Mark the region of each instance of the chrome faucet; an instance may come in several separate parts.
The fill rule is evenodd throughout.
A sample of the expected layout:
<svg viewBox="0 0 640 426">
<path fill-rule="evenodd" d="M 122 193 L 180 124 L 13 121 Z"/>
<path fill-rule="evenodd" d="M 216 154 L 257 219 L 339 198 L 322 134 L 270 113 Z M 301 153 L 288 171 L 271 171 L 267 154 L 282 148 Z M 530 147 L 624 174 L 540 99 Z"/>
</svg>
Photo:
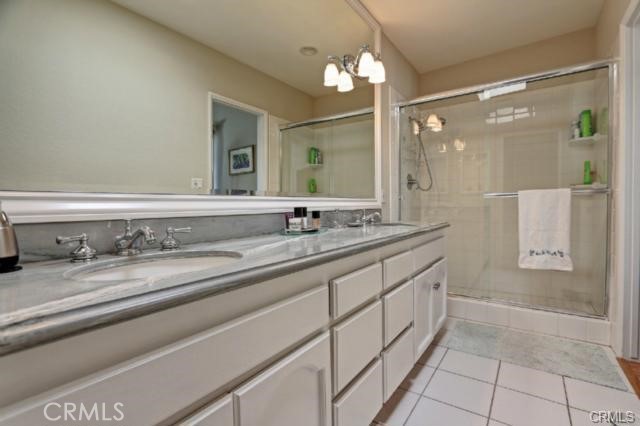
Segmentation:
<svg viewBox="0 0 640 426">
<path fill-rule="evenodd" d="M 382 222 L 382 217 L 380 213 L 376 211 L 368 215 L 366 215 L 366 210 L 363 210 L 363 215 L 361 219 L 362 223 L 365 224 L 372 224 Z"/>
<path fill-rule="evenodd" d="M 132 231 L 131 220 L 125 220 L 125 233 L 117 237 L 115 241 L 116 254 L 122 256 L 130 256 L 140 254 L 142 251 L 143 242 L 150 244 L 154 243 L 156 240 L 155 234 L 153 230 L 147 226 L 143 226 L 133 232 Z"/>
</svg>

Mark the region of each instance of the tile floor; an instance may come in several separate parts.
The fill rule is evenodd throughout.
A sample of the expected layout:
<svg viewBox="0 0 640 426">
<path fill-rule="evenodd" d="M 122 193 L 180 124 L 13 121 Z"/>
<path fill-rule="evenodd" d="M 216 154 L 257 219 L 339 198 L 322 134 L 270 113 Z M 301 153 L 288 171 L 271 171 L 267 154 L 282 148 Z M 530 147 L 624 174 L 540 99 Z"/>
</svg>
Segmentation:
<svg viewBox="0 0 640 426">
<path fill-rule="evenodd" d="M 426 352 L 399 388 L 378 414 L 373 424 L 377 426 L 541 426 L 558 426 L 609 425 L 614 423 L 592 421 L 589 416 L 592 410 L 633 411 L 636 420 L 625 424 L 640 425 L 640 400 L 632 393 L 502 361 L 455 350 L 446 346 L 446 339 L 442 339 Z"/>
</svg>

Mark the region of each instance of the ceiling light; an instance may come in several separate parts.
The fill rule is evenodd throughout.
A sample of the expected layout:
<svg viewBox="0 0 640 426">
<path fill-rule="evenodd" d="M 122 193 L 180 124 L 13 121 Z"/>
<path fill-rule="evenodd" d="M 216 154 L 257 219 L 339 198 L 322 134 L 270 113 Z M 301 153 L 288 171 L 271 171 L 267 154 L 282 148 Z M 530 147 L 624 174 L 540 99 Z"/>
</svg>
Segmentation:
<svg viewBox="0 0 640 426">
<path fill-rule="evenodd" d="M 338 68 L 335 63 L 329 62 L 327 65 L 324 72 L 324 86 L 330 87 L 338 85 L 339 77 L 339 72 Z"/>
<path fill-rule="evenodd" d="M 354 86 L 352 77 L 363 80 L 368 78 L 368 81 L 373 84 L 383 83 L 386 79 L 386 72 L 379 54 L 375 55 L 371 52 L 368 44 L 361 47 L 356 56 L 348 54 L 341 58 L 333 55 L 328 57 L 328 63 L 325 69 L 324 78 L 324 86 L 338 86 L 338 91 L 345 92 L 352 90 Z"/>
<path fill-rule="evenodd" d="M 312 46 L 304 46 L 300 48 L 299 51 L 303 56 L 313 56 L 317 54 L 318 53 L 318 49 Z"/>
<path fill-rule="evenodd" d="M 456 151 L 464 151 L 465 147 L 466 147 L 466 143 L 465 141 L 458 138 L 456 138 L 453 142 L 454 147 Z"/>
<path fill-rule="evenodd" d="M 373 65 L 373 69 L 369 77 L 369 82 L 373 84 L 385 83 L 386 79 L 386 71 L 383 64 L 378 55 Z"/>
<path fill-rule="evenodd" d="M 338 84 L 337 84 L 339 93 L 340 92 L 347 92 L 353 90 L 354 86 L 352 78 L 350 74 L 343 70 L 343 71 L 340 72 L 338 80 Z"/>
</svg>

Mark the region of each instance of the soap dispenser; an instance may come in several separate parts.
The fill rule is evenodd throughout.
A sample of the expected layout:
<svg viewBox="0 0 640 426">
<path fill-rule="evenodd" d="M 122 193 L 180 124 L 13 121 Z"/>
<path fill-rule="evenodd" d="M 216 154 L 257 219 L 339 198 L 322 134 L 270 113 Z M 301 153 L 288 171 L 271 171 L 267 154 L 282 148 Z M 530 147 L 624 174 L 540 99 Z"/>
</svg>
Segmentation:
<svg viewBox="0 0 640 426">
<path fill-rule="evenodd" d="M 14 228 L 5 212 L 1 210 L 1 204 L 0 207 L 0 273 L 10 272 L 22 269 L 17 265 L 19 260 L 19 250 Z"/>
</svg>

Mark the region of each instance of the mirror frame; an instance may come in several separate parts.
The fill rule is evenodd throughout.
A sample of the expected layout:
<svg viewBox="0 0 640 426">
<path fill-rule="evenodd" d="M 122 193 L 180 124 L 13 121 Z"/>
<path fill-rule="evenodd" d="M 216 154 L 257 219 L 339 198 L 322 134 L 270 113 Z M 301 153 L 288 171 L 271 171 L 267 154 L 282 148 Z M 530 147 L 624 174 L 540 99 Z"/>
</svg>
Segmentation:
<svg viewBox="0 0 640 426">
<path fill-rule="evenodd" d="M 103 220 L 209 216 L 278 213 L 290 211 L 296 206 L 303 205 L 315 210 L 352 209 L 381 209 L 383 202 L 382 188 L 381 109 L 382 84 L 375 84 L 374 89 L 374 162 L 375 198 L 351 198 L 288 197 L 254 196 L 184 195 L 123 193 L 53 192 L 0 191 L 0 201 L 3 209 L 15 224 L 30 223 L 92 221 Z M 374 33 L 374 50 L 380 53 L 382 35 L 381 26 L 362 4 L 357 0 L 343 0 L 367 23 Z M 335 52 L 341 54 L 347 52 Z"/>
</svg>

